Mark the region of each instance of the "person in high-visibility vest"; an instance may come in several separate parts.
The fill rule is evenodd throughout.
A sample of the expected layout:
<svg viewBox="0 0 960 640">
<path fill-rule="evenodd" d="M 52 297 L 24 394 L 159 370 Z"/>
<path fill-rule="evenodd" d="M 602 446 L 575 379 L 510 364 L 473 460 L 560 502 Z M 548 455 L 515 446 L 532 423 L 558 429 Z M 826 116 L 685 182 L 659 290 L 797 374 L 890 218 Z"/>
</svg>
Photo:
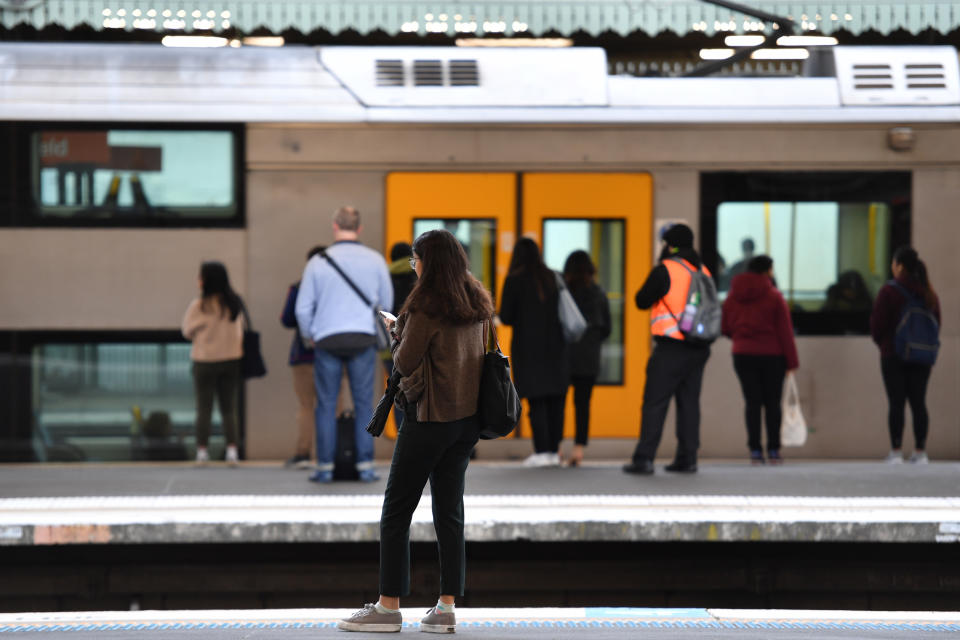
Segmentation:
<svg viewBox="0 0 960 640">
<path fill-rule="evenodd" d="M 699 446 L 700 409 L 699 402 L 704 369 L 710 354 L 709 343 L 688 341 L 680 330 L 679 320 L 685 308 L 692 275 L 678 260 L 684 261 L 693 272 L 703 266 L 700 257 L 693 247 L 694 234 L 687 225 L 675 224 L 665 230 L 661 236 L 664 244 L 659 264 L 654 267 L 635 297 L 637 308 L 651 310 L 651 331 L 656 345 L 647 364 L 640 437 L 630 462 L 622 467 L 625 473 L 648 475 L 655 473 L 653 462 L 663 431 L 663 427 L 671 398 L 676 398 L 676 429 L 678 443 L 674 461 L 664 469 L 671 472 L 692 473 L 697 472 L 697 453 Z"/>
</svg>

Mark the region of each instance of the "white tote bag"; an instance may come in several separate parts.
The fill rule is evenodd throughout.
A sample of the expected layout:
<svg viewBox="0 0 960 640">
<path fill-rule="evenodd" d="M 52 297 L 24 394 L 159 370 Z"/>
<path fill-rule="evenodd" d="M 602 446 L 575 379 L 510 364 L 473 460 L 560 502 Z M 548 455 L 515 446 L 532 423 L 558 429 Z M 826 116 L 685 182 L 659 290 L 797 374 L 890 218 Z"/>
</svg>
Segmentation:
<svg viewBox="0 0 960 640">
<path fill-rule="evenodd" d="M 808 432 L 806 423 L 801 409 L 795 375 L 791 373 L 786 376 L 782 404 L 782 415 L 781 442 L 782 446 L 788 446 L 799 447 L 805 444 Z"/>
<path fill-rule="evenodd" d="M 555 272 L 557 284 L 559 291 L 558 312 L 565 340 L 569 343 L 578 342 L 587 329 L 587 323 L 571 294 L 565 285 L 562 277 Z"/>
</svg>

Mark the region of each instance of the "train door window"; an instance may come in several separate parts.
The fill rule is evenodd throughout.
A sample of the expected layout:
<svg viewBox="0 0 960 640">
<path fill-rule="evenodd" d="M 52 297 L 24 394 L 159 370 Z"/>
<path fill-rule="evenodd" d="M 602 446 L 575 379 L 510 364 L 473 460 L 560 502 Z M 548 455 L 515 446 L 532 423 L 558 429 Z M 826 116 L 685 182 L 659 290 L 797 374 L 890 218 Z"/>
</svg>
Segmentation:
<svg viewBox="0 0 960 640">
<path fill-rule="evenodd" d="M 877 291 L 889 277 L 890 258 L 895 247 L 909 242 L 910 175 L 899 173 L 800 173 L 704 174 L 702 178 L 703 198 L 702 222 L 704 258 L 717 275 L 720 294 L 725 297 L 734 278 L 745 271 L 752 255 L 767 254 L 774 260 L 775 282 L 789 304 L 798 334 L 868 333 L 869 316 Z"/>
<path fill-rule="evenodd" d="M 623 384 L 624 360 L 624 334 L 623 330 L 625 293 L 624 254 L 624 220 L 612 219 L 548 219 L 543 222 L 543 251 L 545 264 L 554 270 L 562 273 L 567 257 L 576 250 L 586 251 L 590 256 L 597 270 L 596 279 L 607 295 L 610 307 L 612 331 L 608 339 L 603 343 L 601 351 L 601 369 L 596 383 L 618 385 Z"/>
<path fill-rule="evenodd" d="M 495 292 L 496 260 L 496 219 L 440 219 L 413 219 L 413 235 L 414 239 L 424 232 L 437 229 L 447 229 L 459 240 L 467 255 L 471 271 L 491 292 Z"/>
</svg>

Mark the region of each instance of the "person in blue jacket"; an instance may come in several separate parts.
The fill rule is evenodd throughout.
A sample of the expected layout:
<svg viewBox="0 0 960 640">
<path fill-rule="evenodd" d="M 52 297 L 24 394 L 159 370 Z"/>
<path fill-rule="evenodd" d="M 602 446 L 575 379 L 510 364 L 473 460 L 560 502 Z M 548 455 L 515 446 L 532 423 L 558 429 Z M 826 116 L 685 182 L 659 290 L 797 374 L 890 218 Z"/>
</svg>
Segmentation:
<svg viewBox="0 0 960 640">
<path fill-rule="evenodd" d="M 294 455 L 286 461 L 285 467 L 307 469 L 310 465 L 310 453 L 313 448 L 315 430 L 314 421 L 316 398 L 313 375 L 314 363 L 314 350 L 300 333 L 295 312 L 296 303 L 300 282 L 290 285 L 281 316 L 281 322 L 284 327 L 295 330 L 290 349 L 289 362 L 293 376 L 293 384 L 298 403 L 296 419 L 297 423 L 297 439 Z M 307 253 L 307 261 L 324 250 L 325 246 L 315 246 Z"/>
</svg>

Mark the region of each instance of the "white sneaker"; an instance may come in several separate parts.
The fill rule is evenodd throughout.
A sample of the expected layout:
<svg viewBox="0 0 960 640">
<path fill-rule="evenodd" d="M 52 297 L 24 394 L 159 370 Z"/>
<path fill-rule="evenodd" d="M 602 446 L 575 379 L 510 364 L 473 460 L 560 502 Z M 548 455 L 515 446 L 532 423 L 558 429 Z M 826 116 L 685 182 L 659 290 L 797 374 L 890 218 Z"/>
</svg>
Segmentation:
<svg viewBox="0 0 960 640">
<path fill-rule="evenodd" d="M 561 458 L 559 453 L 548 453 L 544 454 L 548 462 L 547 466 L 552 466 L 557 467 L 561 466 L 562 462 Z"/>
<path fill-rule="evenodd" d="M 237 447 L 233 445 L 229 445 L 226 450 L 226 461 L 229 466 L 233 467 L 237 466 L 239 460 Z"/>
<path fill-rule="evenodd" d="M 923 451 L 914 451 L 909 460 L 911 463 L 918 464 L 928 464 L 929 460 L 927 454 Z"/>
<path fill-rule="evenodd" d="M 540 462 L 542 454 L 536 453 L 532 453 L 523 461 L 522 465 L 525 467 L 537 467 L 542 466 L 541 462 Z"/>
<path fill-rule="evenodd" d="M 883 461 L 887 464 L 903 464 L 903 456 L 901 450 L 891 450 Z"/>
<path fill-rule="evenodd" d="M 209 461 L 209 456 L 207 448 L 197 448 L 196 455 L 195 464 L 202 466 L 207 464 Z"/>
</svg>

